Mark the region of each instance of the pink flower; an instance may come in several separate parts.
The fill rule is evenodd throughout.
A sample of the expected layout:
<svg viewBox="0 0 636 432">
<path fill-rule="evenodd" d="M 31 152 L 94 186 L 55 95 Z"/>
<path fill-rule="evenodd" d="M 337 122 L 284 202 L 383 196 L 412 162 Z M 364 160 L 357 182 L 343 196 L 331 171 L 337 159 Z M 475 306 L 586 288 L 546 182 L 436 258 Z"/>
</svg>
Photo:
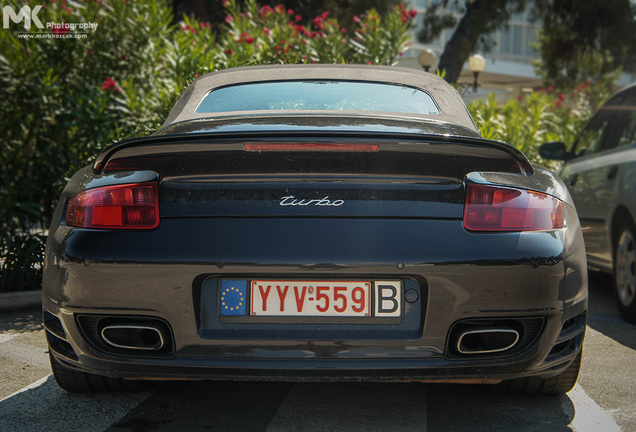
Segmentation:
<svg viewBox="0 0 636 432">
<path fill-rule="evenodd" d="M 244 38 L 244 41 L 249 44 L 252 44 L 254 40 L 255 39 L 251 36 L 248 36 Z"/>
<path fill-rule="evenodd" d="M 266 27 L 263 29 L 263 33 L 268 36 L 271 34 L 271 29 L 270 29 Z"/>
<path fill-rule="evenodd" d="M 265 5 L 260 9 L 260 13 L 261 17 L 265 17 L 270 14 L 273 10 L 269 5 Z"/>
<path fill-rule="evenodd" d="M 225 23 L 229 25 L 230 24 L 234 21 L 233 20 L 232 16 L 228 14 L 225 18 Z"/>
<path fill-rule="evenodd" d="M 118 93 L 120 93 L 120 90 L 116 83 L 112 78 L 108 77 L 107 77 L 103 83 L 101 85 L 102 89 L 107 91 L 109 90 L 113 90 L 117 92 Z"/>
<path fill-rule="evenodd" d="M 353 18 L 353 22 L 356 23 L 360 23 L 361 21 L 361 19 L 356 15 L 354 15 Z"/>
<path fill-rule="evenodd" d="M 195 76 L 195 78 L 199 78 L 200 76 L 200 74 L 196 73 Z"/>
<path fill-rule="evenodd" d="M 523 96 L 522 95 L 518 95 L 517 98 L 518 101 L 522 101 L 523 100 Z"/>
<path fill-rule="evenodd" d="M 411 18 L 415 18 L 417 14 L 417 13 L 414 9 L 410 9 L 409 12 L 408 12 Z"/>
</svg>

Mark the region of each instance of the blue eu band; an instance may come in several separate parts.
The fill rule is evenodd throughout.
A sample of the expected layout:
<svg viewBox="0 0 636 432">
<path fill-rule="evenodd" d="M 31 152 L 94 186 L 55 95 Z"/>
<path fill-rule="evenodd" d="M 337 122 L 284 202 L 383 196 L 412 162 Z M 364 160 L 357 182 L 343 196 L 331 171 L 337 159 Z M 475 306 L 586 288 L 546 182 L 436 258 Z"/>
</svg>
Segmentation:
<svg viewBox="0 0 636 432">
<path fill-rule="evenodd" d="M 240 316 L 246 314 L 247 288 L 247 281 L 225 280 L 221 282 L 221 290 L 220 309 L 221 315 L 228 316 Z"/>
</svg>

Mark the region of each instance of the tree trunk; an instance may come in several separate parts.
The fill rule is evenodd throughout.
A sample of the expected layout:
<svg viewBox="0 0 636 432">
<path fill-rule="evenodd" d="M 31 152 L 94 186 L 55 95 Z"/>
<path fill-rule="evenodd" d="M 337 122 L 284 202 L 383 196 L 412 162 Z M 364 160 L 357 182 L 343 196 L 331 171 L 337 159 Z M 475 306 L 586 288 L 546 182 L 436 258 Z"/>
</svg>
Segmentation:
<svg viewBox="0 0 636 432">
<path fill-rule="evenodd" d="M 466 3 L 466 10 L 451 38 L 446 44 L 438 66 L 439 70 L 445 71 L 445 80 L 450 83 L 456 83 L 459 78 L 463 65 L 470 55 L 474 51 L 481 36 L 485 35 L 497 29 L 501 24 L 506 22 L 509 15 L 506 9 L 508 0 L 476 0 Z"/>
</svg>

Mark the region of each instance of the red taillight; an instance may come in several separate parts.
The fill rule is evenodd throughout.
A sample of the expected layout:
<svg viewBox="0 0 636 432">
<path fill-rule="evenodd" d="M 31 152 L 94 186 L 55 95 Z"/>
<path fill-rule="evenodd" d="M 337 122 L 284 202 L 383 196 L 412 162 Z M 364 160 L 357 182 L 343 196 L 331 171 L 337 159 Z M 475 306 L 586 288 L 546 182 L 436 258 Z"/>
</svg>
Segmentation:
<svg viewBox="0 0 636 432">
<path fill-rule="evenodd" d="M 159 226 L 158 187 L 156 183 L 141 183 L 94 188 L 81 192 L 71 197 L 68 201 L 65 216 L 66 225 L 88 228 L 119 229 L 151 229 Z"/>
<path fill-rule="evenodd" d="M 352 144 L 330 143 L 250 143 L 245 145 L 245 149 L 248 151 L 257 152 L 267 152 L 276 151 L 280 152 L 295 151 L 307 151 L 352 152 L 374 152 L 378 151 L 378 144 Z"/>
<path fill-rule="evenodd" d="M 466 198 L 463 225 L 467 230 L 476 231 L 525 231 L 558 229 L 564 227 L 564 212 L 563 203 L 559 200 L 546 194 L 527 190 L 471 184 L 467 184 Z"/>
</svg>

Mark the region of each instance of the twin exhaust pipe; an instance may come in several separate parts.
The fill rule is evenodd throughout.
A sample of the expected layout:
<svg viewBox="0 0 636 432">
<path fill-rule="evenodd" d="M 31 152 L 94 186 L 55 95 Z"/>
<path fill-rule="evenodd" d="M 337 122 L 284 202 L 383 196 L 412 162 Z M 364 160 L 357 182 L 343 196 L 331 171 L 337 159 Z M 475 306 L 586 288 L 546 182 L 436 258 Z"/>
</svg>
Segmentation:
<svg viewBox="0 0 636 432">
<path fill-rule="evenodd" d="M 465 329 L 456 335 L 454 347 L 459 354 L 467 355 L 500 353 L 514 348 L 520 340 L 520 333 L 512 328 L 500 327 L 492 328 L 479 328 Z M 166 339 L 160 328 L 149 325 L 115 323 L 103 327 L 100 333 L 102 340 L 112 347 L 120 349 L 143 351 L 159 351 L 166 347 Z"/>
</svg>

